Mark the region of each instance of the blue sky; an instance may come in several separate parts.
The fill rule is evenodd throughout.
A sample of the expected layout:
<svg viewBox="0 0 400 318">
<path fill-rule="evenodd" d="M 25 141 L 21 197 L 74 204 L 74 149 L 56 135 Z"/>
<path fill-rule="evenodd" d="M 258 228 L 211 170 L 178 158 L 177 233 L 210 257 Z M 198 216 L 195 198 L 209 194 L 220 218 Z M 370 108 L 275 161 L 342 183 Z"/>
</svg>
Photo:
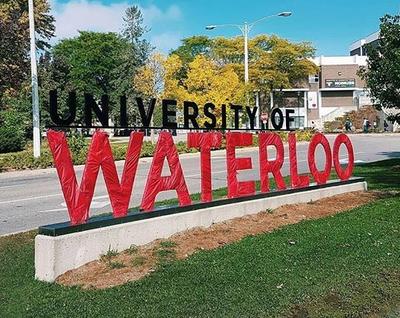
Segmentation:
<svg viewBox="0 0 400 318">
<path fill-rule="evenodd" d="M 317 55 L 348 55 L 348 47 L 352 42 L 373 32 L 379 28 L 379 18 L 386 13 L 395 14 L 399 12 L 400 0 L 330 0 L 246 0 L 166 0 L 154 1 L 104 0 L 100 1 L 82 0 L 51 0 L 53 11 L 56 17 L 56 33 L 58 39 L 76 35 L 77 30 L 112 31 L 118 31 L 121 26 L 123 12 L 127 6 L 135 4 L 140 6 L 144 14 L 145 22 L 151 29 L 146 36 L 158 50 L 166 53 L 179 45 L 180 39 L 194 35 L 226 36 L 230 37 L 238 35 L 240 31 L 234 28 L 222 28 L 207 32 L 204 27 L 209 24 L 235 23 L 250 22 L 267 15 L 271 15 L 283 11 L 290 11 L 294 14 L 288 18 L 275 18 L 264 21 L 256 25 L 252 31 L 251 37 L 261 33 L 275 34 L 293 41 L 311 41 L 317 50 Z"/>
</svg>

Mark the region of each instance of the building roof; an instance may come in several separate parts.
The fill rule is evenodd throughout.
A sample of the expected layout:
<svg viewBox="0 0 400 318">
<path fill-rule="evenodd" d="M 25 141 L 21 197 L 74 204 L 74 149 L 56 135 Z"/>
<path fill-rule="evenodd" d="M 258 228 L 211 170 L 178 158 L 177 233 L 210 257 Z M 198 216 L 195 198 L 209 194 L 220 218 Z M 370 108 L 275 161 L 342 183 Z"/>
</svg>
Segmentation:
<svg viewBox="0 0 400 318">
<path fill-rule="evenodd" d="M 367 44 L 379 39 L 380 33 L 380 31 L 377 31 L 373 33 L 364 38 L 358 40 L 353 42 L 350 46 L 350 51 L 356 50 L 357 49 Z"/>
<path fill-rule="evenodd" d="M 312 60 L 317 66 L 332 65 L 356 65 L 363 66 L 367 65 L 367 57 L 365 56 L 360 56 L 357 55 L 353 56 L 321 56 L 313 58 Z"/>
</svg>

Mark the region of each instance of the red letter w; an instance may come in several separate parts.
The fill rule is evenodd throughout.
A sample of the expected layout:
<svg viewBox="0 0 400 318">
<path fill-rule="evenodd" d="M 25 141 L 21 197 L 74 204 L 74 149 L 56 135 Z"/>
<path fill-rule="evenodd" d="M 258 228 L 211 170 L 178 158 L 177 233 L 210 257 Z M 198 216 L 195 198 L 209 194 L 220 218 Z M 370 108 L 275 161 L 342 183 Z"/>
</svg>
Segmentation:
<svg viewBox="0 0 400 318">
<path fill-rule="evenodd" d="M 72 224 L 78 224 L 85 223 L 89 216 L 89 209 L 92 200 L 100 166 L 102 170 L 113 211 L 114 217 L 126 216 L 127 212 L 139 159 L 143 138 L 143 133 L 137 132 L 132 133 L 130 137 L 122 178 L 120 184 L 107 133 L 100 131 L 96 131 L 93 136 L 89 149 L 88 155 L 80 186 L 78 185 L 67 141 L 64 133 L 55 131 L 49 130 L 47 136 L 50 149 L 52 153 L 66 203 Z"/>
</svg>

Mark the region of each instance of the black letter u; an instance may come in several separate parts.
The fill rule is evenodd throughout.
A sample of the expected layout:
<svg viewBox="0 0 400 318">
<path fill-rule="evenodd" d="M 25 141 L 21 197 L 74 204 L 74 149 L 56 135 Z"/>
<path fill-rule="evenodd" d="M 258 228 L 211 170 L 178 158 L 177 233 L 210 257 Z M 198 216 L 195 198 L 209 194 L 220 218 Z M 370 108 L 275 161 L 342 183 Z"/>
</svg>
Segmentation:
<svg viewBox="0 0 400 318">
<path fill-rule="evenodd" d="M 49 92 L 50 98 L 50 116 L 55 125 L 62 126 L 67 126 L 74 122 L 76 115 L 76 93 L 74 92 L 70 92 L 68 96 L 67 102 L 67 106 L 69 110 L 67 117 L 60 118 L 58 114 L 58 111 L 57 90 L 53 90 Z"/>
</svg>

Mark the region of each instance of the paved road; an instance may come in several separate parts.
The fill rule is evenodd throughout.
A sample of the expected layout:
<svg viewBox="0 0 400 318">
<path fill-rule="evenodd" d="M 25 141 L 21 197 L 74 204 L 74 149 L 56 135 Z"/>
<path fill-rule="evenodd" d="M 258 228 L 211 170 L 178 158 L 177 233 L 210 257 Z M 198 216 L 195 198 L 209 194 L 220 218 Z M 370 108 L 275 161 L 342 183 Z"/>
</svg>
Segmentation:
<svg viewBox="0 0 400 318">
<path fill-rule="evenodd" d="M 0 235 L 36 228 L 41 225 L 69 220 L 55 169 L 45 169 L 43 170 L 0 173 Z M 351 138 L 354 146 L 356 159 L 359 163 L 373 161 L 400 156 L 400 135 L 352 135 Z M 181 162 L 185 175 L 187 184 L 191 193 L 200 192 L 199 154 L 181 155 Z M 140 160 L 131 200 L 131 206 L 139 206 L 151 160 L 151 158 L 144 158 Z M 213 188 L 226 187 L 225 151 L 215 151 L 212 155 L 212 166 Z M 100 172 L 91 209 L 91 215 L 109 212 L 110 208 L 108 197 L 103 178 Z M 238 149 L 238 157 L 251 157 L 253 162 L 253 169 L 239 173 L 239 180 L 246 180 L 259 179 L 258 172 L 258 149 Z M 298 147 L 299 170 L 301 173 L 308 172 L 307 155 L 307 143 L 300 143 Z M 285 162 L 283 170 L 284 175 L 287 175 L 289 166 L 287 145 L 285 145 Z M 317 149 L 317 155 L 320 169 L 323 169 L 324 162 L 322 149 Z M 175 197 L 175 191 L 160 193 L 157 199 L 162 199 Z M 79 182 L 84 167 L 80 166 L 76 168 Z M 117 166 L 120 173 L 124 162 L 118 162 Z M 347 157 L 345 150 L 340 158 L 345 162 Z M 332 144 L 335 136 L 327 136 Z M 272 156 L 275 151 L 271 151 Z"/>
</svg>

